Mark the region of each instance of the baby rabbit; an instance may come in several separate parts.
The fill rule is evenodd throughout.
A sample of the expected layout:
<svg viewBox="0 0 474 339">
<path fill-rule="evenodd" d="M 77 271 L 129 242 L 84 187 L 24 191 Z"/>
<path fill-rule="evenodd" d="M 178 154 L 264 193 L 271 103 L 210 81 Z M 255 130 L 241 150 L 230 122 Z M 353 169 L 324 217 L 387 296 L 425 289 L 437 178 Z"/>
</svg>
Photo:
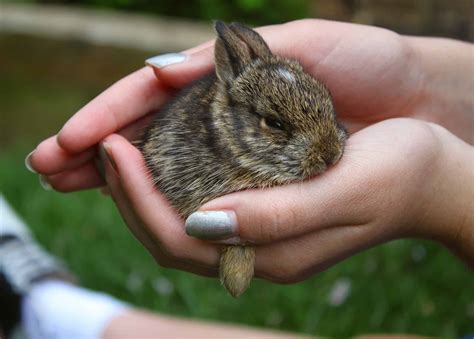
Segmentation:
<svg viewBox="0 0 474 339">
<path fill-rule="evenodd" d="M 161 110 L 147 130 L 139 146 L 157 188 L 165 194 L 184 219 L 206 202 L 224 194 L 245 189 L 269 187 L 303 180 L 320 173 L 339 160 L 342 155 L 347 134 L 344 129 L 337 121 L 331 97 L 325 86 L 304 72 L 299 62 L 273 55 L 265 42 L 257 32 L 236 22 L 229 25 L 217 21 L 214 26 L 218 36 L 215 45 L 215 74 L 204 77 L 183 90 Z M 247 288 L 253 275 L 255 254 L 252 247 L 242 246 L 223 246 L 220 265 L 220 276 L 223 284 L 233 297 L 238 297 Z"/>
</svg>

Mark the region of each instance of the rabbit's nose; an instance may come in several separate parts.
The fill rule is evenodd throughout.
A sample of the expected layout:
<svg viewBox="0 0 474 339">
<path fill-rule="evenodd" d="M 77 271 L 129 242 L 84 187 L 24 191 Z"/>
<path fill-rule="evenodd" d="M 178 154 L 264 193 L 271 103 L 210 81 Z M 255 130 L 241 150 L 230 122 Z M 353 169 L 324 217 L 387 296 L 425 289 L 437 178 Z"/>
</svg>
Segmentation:
<svg viewBox="0 0 474 339">
<path fill-rule="evenodd" d="M 329 167 L 334 164 L 338 162 L 342 156 L 342 150 L 338 147 L 336 147 L 331 150 L 326 152 L 322 155 L 322 158 L 327 167 Z"/>
</svg>

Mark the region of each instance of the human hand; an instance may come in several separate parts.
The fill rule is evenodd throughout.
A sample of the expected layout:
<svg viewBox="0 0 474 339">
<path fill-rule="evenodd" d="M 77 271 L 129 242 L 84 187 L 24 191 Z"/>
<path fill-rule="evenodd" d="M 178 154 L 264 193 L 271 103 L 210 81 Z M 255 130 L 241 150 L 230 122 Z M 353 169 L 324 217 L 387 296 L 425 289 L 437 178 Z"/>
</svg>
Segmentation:
<svg viewBox="0 0 474 339">
<path fill-rule="evenodd" d="M 392 117 L 413 117 L 437 122 L 450 128 L 454 133 L 471 142 L 474 119 L 470 97 L 472 86 L 472 77 L 461 76 L 465 71 L 463 65 L 469 65 L 472 49 L 471 45 L 451 41 L 404 37 L 384 29 L 367 26 L 319 20 L 302 20 L 285 24 L 265 27 L 258 29 L 275 53 L 299 60 L 307 71 L 325 82 L 332 93 L 339 116 L 351 134 L 373 123 Z M 54 188 L 61 191 L 71 191 L 100 186 L 103 182 L 93 163 L 97 143 L 111 133 L 124 133 L 127 139 L 133 140 L 147 120 L 147 114 L 158 109 L 172 92 L 171 88 L 180 88 L 213 69 L 212 41 L 183 53 L 188 57 L 183 62 L 154 70 L 159 80 L 153 76 L 151 69 L 144 68 L 116 83 L 73 116 L 64 126 L 58 136 L 43 141 L 29 158 L 30 166 L 45 177 Z M 448 69 L 447 80 L 439 79 L 440 69 Z M 432 54 L 445 57 L 432 58 Z M 451 112 L 447 120 L 445 111 Z M 436 61 L 442 62 L 443 68 L 438 65 Z M 453 57 L 457 53 L 462 57 Z"/>
<path fill-rule="evenodd" d="M 223 211 L 237 221 L 237 235 L 242 242 L 255 245 L 256 252 L 255 275 L 259 277 L 278 282 L 296 282 L 325 269 L 361 250 L 396 238 L 413 236 L 436 239 L 464 255 L 469 263 L 474 264 L 472 245 L 474 241 L 473 216 L 469 214 L 468 203 L 473 200 L 473 184 L 465 181 L 472 171 L 473 152 L 471 147 L 438 126 L 411 119 L 392 119 L 368 127 L 354 134 L 348 141 L 345 153 L 339 163 L 318 177 L 304 182 L 269 189 L 251 190 L 230 194 L 205 204 L 198 213 L 206 210 L 207 226 L 212 224 L 212 211 Z M 220 252 L 218 244 L 201 241 L 186 235 L 184 223 L 162 194 L 154 188 L 139 151 L 118 134 L 105 138 L 104 147 L 110 159 L 106 168 L 108 187 L 122 215 L 133 232 L 161 265 L 209 276 L 216 275 Z M 209 237 L 199 224 L 188 223 L 186 231 L 196 236 Z"/>
</svg>

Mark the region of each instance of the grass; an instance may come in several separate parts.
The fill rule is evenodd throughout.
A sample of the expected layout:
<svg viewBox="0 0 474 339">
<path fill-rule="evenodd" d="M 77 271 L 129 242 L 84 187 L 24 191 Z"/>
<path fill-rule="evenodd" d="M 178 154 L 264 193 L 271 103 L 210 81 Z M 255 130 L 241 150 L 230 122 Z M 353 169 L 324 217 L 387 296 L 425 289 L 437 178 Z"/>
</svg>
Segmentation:
<svg viewBox="0 0 474 339">
<path fill-rule="evenodd" d="M 92 47 L 74 43 L 63 50 L 60 43 L 52 41 L 40 41 L 40 45 L 21 36 L 22 45 L 13 43 L 20 37 L 0 37 L 0 43 L 8 53 L 0 55 L 0 109 L 2 120 L 0 131 L 0 190 L 27 222 L 38 239 L 46 248 L 64 260 L 86 287 L 107 292 L 134 305 L 158 312 L 186 317 L 238 323 L 313 334 L 343 337 L 363 333 L 411 333 L 438 336 L 455 337 L 471 332 L 474 319 L 474 294 L 472 274 L 459 261 L 438 245 L 424 241 L 396 241 L 361 253 L 306 281 L 295 285 L 281 286 L 255 280 L 247 294 L 237 300 L 229 298 L 216 280 L 194 276 L 184 272 L 160 268 L 133 237 L 120 218 L 111 200 L 94 191 L 64 194 L 42 190 L 35 175 L 26 171 L 23 164 L 24 156 L 43 138 L 54 133 L 68 116 L 121 74 L 126 74 L 139 64 L 122 61 L 113 61 L 118 65 L 128 65 L 94 81 L 82 72 L 69 70 L 72 65 L 85 70 L 88 62 L 97 66 L 99 52 Z M 331 291 L 343 280 L 350 283 L 350 293 L 339 307 L 328 301 Z M 43 52 L 44 57 L 32 66 L 22 59 L 22 49 L 30 50 L 34 47 Z M 121 50 L 135 59 L 143 56 Z M 63 67 L 57 66 L 67 58 L 70 64 Z M 116 55 L 117 51 L 105 50 L 106 55 Z M 39 68 L 47 61 L 55 66 Z M 55 53 L 45 53 L 53 44 Z"/>
</svg>

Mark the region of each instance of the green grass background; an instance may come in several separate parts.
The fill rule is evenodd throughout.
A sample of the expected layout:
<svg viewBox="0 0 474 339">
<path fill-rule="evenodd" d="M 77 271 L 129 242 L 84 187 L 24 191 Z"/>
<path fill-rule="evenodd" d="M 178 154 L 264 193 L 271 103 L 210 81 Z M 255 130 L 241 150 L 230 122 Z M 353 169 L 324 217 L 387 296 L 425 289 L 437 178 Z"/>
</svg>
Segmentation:
<svg viewBox="0 0 474 339">
<path fill-rule="evenodd" d="M 238 300 L 229 298 L 217 281 L 173 270 L 160 268 L 133 237 L 120 218 L 111 200 L 94 191 L 63 194 L 41 190 L 36 175 L 26 171 L 23 161 L 25 156 L 42 139 L 57 132 L 67 118 L 115 80 L 141 66 L 147 54 L 128 50 L 95 47 L 81 43 L 29 38 L 21 35 L 0 35 L 0 190 L 23 217 L 39 240 L 46 248 L 64 260 L 85 287 L 106 292 L 135 305 L 158 312 L 186 317 L 229 322 L 322 335 L 342 337 L 363 333 L 408 333 L 452 337 L 474 332 L 474 292 L 473 275 L 445 249 L 431 242 L 410 240 L 393 242 L 361 253 L 302 283 L 282 286 L 255 280 L 247 293 Z M 328 301 L 329 293 L 340 278 L 351 281 L 351 291 L 346 301 L 341 306 L 333 306 Z"/>
</svg>

